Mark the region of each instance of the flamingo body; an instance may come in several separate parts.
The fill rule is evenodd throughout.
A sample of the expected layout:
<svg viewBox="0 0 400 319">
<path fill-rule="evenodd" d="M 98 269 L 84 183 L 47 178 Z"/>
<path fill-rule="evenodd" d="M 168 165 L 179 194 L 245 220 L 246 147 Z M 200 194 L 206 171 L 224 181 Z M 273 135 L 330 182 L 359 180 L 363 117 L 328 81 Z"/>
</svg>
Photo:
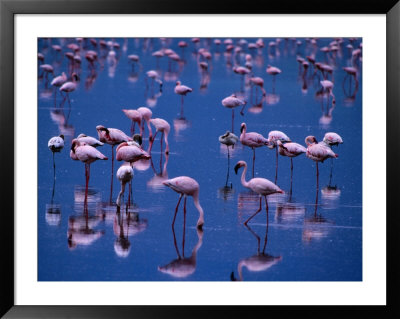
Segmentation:
<svg viewBox="0 0 400 319">
<path fill-rule="evenodd" d="M 256 148 L 261 147 L 265 145 L 269 145 L 268 139 L 265 138 L 265 137 L 258 133 L 254 132 L 247 132 L 247 127 L 245 123 L 241 123 L 241 130 L 240 141 L 242 144 L 251 148 Z"/>
<path fill-rule="evenodd" d="M 77 139 L 82 142 L 87 143 L 85 144 L 89 145 L 93 147 L 96 147 L 104 145 L 105 144 L 101 142 L 95 138 L 90 136 L 85 135 L 85 134 L 82 133 L 78 135 Z"/>
<path fill-rule="evenodd" d="M 307 152 L 307 149 L 303 146 L 297 143 L 291 142 L 283 144 L 280 140 L 278 140 L 279 152 L 280 155 L 290 157 L 295 157 Z"/>
<path fill-rule="evenodd" d="M 176 84 L 174 91 L 177 94 L 186 96 L 187 93 L 189 93 L 193 91 L 192 88 L 188 87 L 184 85 L 182 85 L 180 81 L 177 81 Z"/>
<path fill-rule="evenodd" d="M 48 142 L 48 146 L 51 151 L 54 152 L 60 152 L 64 147 L 64 135 L 59 135 L 61 136 L 56 136 L 51 138 Z"/>
<path fill-rule="evenodd" d="M 100 141 L 111 145 L 119 144 L 123 142 L 132 141 L 132 139 L 123 132 L 121 130 L 114 128 L 107 128 L 102 125 L 97 125 L 96 128 Z"/>
<path fill-rule="evenodd" d="M 135 145 L 129 145 L 128 142 L 122 142 L 118 147 L 116 153 L 116 157 L 117 161 L 123 161 L 131 163 L 135 162 L 141 159 L 150 159 L 150 155 L 139 147 Z"/>
</svg>

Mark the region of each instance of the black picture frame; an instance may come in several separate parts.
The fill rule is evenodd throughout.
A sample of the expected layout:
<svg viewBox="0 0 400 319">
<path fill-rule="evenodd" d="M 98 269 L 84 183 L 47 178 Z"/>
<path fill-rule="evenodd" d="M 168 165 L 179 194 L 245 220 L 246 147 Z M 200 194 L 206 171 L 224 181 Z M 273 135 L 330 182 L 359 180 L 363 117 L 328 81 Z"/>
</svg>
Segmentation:
<svg viewBox="0 0 400 319">
<path fill-rule="evenodd" d="M 0 314 L 6 318 L 144 318 L 185 317 L 194 318 L 212 315 L 220 317 L 235 316 L 252 316 L 258 313 L 270 316 L 275 314 L 280 316 L 315 317 L 328 314 L 335 317 L 351 317 L 367 315 L 383 318 L 400 317 L 398 288 L 399 282 L 399 251 L 397 246 L 399 239 L 397 228 L 399 221 L 394 194 L 397 190 L 399 153 L 396 143 L 400 128 L 399 122 L 400 114 L 399 63 L 400 51 L 400 2 L 396 0 L 377 1 L 371 0 L 340 0 L 325 2 L 319 0 L 305 1 L 266 1 L 262 3 L 248 2 L 240 6 L 225 2 L 141 0 L 130 1 L 120 0 L 54 0 L 50 1 L 30 0 L 0 0 L 0 128 L 1 136 L 6 138 L 0 138 L 1 162 L 0 170 L 2 186 L 1 196 L 2 200 L 0 241 L 1 245 Z M 377 217 L 386 213 L 387 223 L 387 306 L 381 306 L 155 306 L 15 306 L 14 301 L 14 185 L 14 136 L 9 133 L 14 131 L 14 14 L 44 14 L 167 14 L 222 14 L 226 13 L 265 14 L 311 14 L 385 14 L 387 19 L 386 42 L 387 99 L 386 104 L 387 140 L 381 142 L 386 144 L 386 159 L 387 193 L 386 212 L 376 212 Z"/>
</svg>

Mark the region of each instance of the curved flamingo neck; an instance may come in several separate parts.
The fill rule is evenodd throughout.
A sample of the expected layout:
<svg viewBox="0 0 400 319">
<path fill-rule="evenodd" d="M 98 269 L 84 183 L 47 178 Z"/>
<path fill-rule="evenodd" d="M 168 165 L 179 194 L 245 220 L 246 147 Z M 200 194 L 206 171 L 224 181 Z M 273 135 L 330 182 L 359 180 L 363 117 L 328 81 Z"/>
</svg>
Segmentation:
<svg viewBox="0 0 400 319">
<path fill-rule="evenodd" d="M 238 271 L 239 281 L 243 281 L 243 278 L 242 269 L 245 263 L 244 261 L 240 261 L 238 265 Z"/>
<path fill-rule="evenodd" d="M 248 183 L 249 184 L 246 180 L 245 178 L 246 178 L 247 167 L 247 163 L 245 163 L 243 171 L 241 177 L 241 182 L 243 186 L 248 188 L 249 187 Z"/>
<path fill-rule="evenodd" d="M 194 204 L 197 209 L 199 212 L 199 218 L 197 224 L 198 227 L 203 225 L 204 223 L 204 212 L 199 202 L 199 193 L 197 190 L 193 195 Z"/>
</svg>

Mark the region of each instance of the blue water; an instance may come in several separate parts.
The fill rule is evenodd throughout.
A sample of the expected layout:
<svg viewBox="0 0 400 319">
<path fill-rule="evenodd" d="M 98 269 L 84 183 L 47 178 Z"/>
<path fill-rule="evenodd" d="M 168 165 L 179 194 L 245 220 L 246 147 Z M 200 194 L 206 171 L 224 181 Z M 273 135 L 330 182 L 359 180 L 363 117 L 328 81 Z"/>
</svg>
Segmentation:
<svg viewBox="0 0 400 319">
<path fill-rule="evenodd" d="M 117 62 L 113 64 L 108 59 L 110 48 L 95 49 L 87 39 L 81 43 L 82 64 L 74 70 L 81 77 L 77 89 L 70 94 L 70 104 L 59 96 L 43 76 L 38 81 L 38 281 L 228 281 L 234 278 L 249 281 L 361 281 L 362 277 L 362 83 L 361 61 L 357 60 L 359 85 L 357 91 L 341 67 L 351 65 L 351 52 L 345 47 L 351 40 L 343 39 L 338 54 L 327 57 L 319 48 L 329 45 L 334 39 L 317 39 L 316 60 L 334 65 L 333 80 L 336 105 L 316 94 L 321 88 L 322 75 L 319 71 L 314 75 L 312 66 L 304 77 L 295 56 L 307 57 L 313 50 L 309 40 L 302 37 L 300 46 L 292 39 L 282 39 L 276 48 L 269 49 L 268 43 L 276 39 L 264 39 L 265 48 L 252 50 L 243 44 L 243 52 L 234 58 L 225 54 L 225 45 L 216 46 L 211 39 L 201 39 L 197 46 L 187 39 L 114 39 L 121 46 L 115 50 Z M 242 94 L 248 102 L 243 116 L 235 109 L 234 133 L 240 136 L 240 123 L 245 122 L 249 131 L 255 131 L 267 137 L 270 130 L 282 130 L 295 142 L 305 145 L 304 138 L 311 134 L 321 141 L 326 131 L 338 132 L 345 142 L 332 149 L 340 155 L 332 164 L 330 159 L 319 165 L 319 188 L 317 192 L 315 163 L 304 155 L 295 158 L 291 199 L 290 194 L 290 158 L 279 156 L 277 185 L 286 191 L 285 195 L 269 196 L 268 229 L 264 202 L 260 213 L 245 227 L 242 223 L 258 209 L 259 197 L 241 185 L 240 178 L 233 169 L 237 161 L 244 160 L 249 164 L 247 179 L 251 178 L 252 150 L 238 143 L 230 152 L 229 177 L 227 185 L 228 160 L 226 147 L 219 144 L 218 137 L 231 129 L 231 110 L 223 107 L 220 101 L 234 92 Z M 131 123 L 120 109 L 134 109 L 147 105 L 155 116 L 167 120 L 171 125 L 169 157 L 160 152 L 159 133 L 153 147 L 151 161 L 135 166 L 133 182 L 133 203 L 127 213 L 124 206 L 118 214 L 115 202 L 120 186 L 115 174 L 121 163 L 115 160 L 112 204 L 109 203 L 111 174 L 111 146 L 106 144 L 98 149 L 110 159 L 91 164 L 87 211 L 84 206 L 85 185 L 84 164 L 69 158 L 71 139 L 83 133 L 97 138 L 96 125 L 121 129 L 129 135 Z M 205 224 L 202 232 L 195 229 L 198 213 L 190 196 L 187 201 L 187 215 L 185 236 L 183 244 L 183 199 L 175 223 L 175 243 L 171 224 L 179 195 L 161 184 L 162 179 L 185 175 L 197 180 L 200 186 L 200 201 L 205 213 Z M 53 65 L 55 75 L 70 71 L 65 53 L 69 42 L 79 43 L 74 39 L 38 39 L 38 51 L 44 53 L 44 62 Z M 241 84 L 241 76 L 232 71 L 235 60 L 244 66 L 246 52 L 253 56 L 253 74 L 263 78 L 267 95 L 260 106 L 255 106 L 255 89 L 251 95 L 250 86 Z M 256 149 L 255 176 L 275 180 L 275 151 L 264 147 Z M 53 196 L 53 169 L 52 154 L 47 145 L 49 138 L 61 134 L 65 134 L 65 148 L 56 155 L 56 179 Z M 168 57 L 161 58 L 158 65 L 151 53 L 164 47 L 174 49 L 184 61 L 168 64 Z M 146 71 L 157 68 L 162 75 L 163 87 L 161 93 L 156 85 L 146 84 Z M 180 114 L 181 98 L 174 93 L 176 79 L 194 90 L 184 98 L 184 114 Z M 212 55 L 207 72 L 200 70 L 198 48 L 208 48 Z M 158 270 L 179 258 L 178 253 L 187 265 L 174 270 L 175 276 Z M 89 69 L 84 53 L 89 50 L 97 50 L 99 58 L 94 71 Z M 283 70 L 274 81 L 265 71 L 268 63 Z M 140 56 L 140 64 L 133 68 L 127 57 L 130 53 Z M 51 44 L 61 44 L 63 53 L 58 54 L 52 49 Z M 189 44 L 183 53 L 177 43 L 184 40 Z M 247 258 L 258 255 L 258 267 Z M 354 39 L 352 45 L 357 48 L 361 39 Z M 144 148 L 148 145 L 146 124 Z M 246 39 L 249 44 L 258 39 Z M 258 90 L 257 103 L 262 98 Z"/>
</svg>

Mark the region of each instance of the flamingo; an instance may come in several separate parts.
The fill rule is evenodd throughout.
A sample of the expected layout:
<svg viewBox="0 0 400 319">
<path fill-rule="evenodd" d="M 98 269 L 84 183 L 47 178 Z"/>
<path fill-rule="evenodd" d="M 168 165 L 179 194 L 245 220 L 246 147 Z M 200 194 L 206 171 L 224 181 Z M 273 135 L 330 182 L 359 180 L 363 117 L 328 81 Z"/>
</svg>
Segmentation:
<svg viewBox="0 0 400 319">
<path fill-rule="evenodd" d="M 269 65 L 268 65 L 266 69 L 266 73 L 273 76 L 273 87 L 275 87 L 275 79 L 276 75 L 280 74 L 282 72 L 279 68 Z"/>
<path fill-rule="evenodd" d="M 101 142 L 95 138 L 90 136 L 88 136 L 85 134 L 82 133 L 78 135 L 76 139 L 77 139 L 82 142 L 84 142 L 89 145 L 93 147 L 96 147 L 104 145 L 104 144 L 105 143 Z"/>
<path fill-rule="evenodd" d="M 166 144 L 165 153 L 169 155 L 168 133 L 169 135 L 170 130 L 170 126 L 168 122 L 163 119 L 159 118 L 153 118 L 155 119 L 150 119 L 150 123 L 154 125 L 156 129 L 154 136 L 150 139 L 151 141 L 148 152 L 151 153 L 152 146 L 156 136 L 158 132 L 161 132 L 164 137 L 164 139 Z M 160 140 L 161 144 L 161 153 L 162 151 L 162 136 Z"/>
<path fill-rule="evenodd" d="M 114 128 L 107 128 L 102 125 L 97 125 L 96 128 L 98 135 L 99 138 L 101 142 L 111 145 L 112 149 L 112 161 L 111 176 L 110 199 L 110 204 L 112 200 L 113 181 L 114 163 L 114 146 L 123 142 L 132 141 L 132 139 L 123 132 L 121 130 Z"/>
<path fill-rule="evenodd" d="M 340 135 L 334 132 L 327 132 L 324 136 L 323 141 L 318 143 L 320 144 L 328 147 L 332 150 L 332 146 L 336 145 L 337 146 L 343 143 L 343 140 Z M 329 186 L 331 183 L 332 174 L 333 166 L 333 158 L 331 158 L 331 166 L 330 177 Z"/>
<path fill-rule="evenodd" d="M 226 133 L 225 134 L 220 136 L 219 138 L 219 142 L 227 146 L 228 156 L 228 168 L 226 182 L 225 186 L 227 186 L 228 181 L 229 177 L 230 156 L 229 147 L 231 145 L 233 150 L 235 144 L 236 144 L 239 139 L 235 134 L 230 132 L 231 131 L 226 131 Z"/>
<path fill-rule="evenodd" d="M 247 171 L 247 163 L 244 161 L 239 161 L 235 166 L 234 170 L 237 175 L 239 168 L 244 167 L 241 177 L 241 184 L 245 187 L 260 195 L 260 205 L 258 210 L 244 222 L 244 225 L 247 225 L 249 221 L 261 211 L 261 205 L 262 197 L 264 197 L 265 201 L 267 217 L 267 226 L 268 224 L 268 207 L 267 196 L 273 194 L 279 193 L 284 194 L 284 191 L 279 188 L 278 186 L 267 179 L 263 178 L 253 178 L 248 181 L 245 180 L 245 176 Z"/>
<path fill-rule="evenodd" d="M 144 135 L 144 122 L 145 120 L 149 131 L 149 141 L 152 137 L 152 131 L 150 123 L 150 120 L 152 116 L 152 112 L 149 108 L 145 107 L 140 107 L 136 110 L 142 115 L 142 117 L 144 121 L 142 121 L 142 132 Z"/>
<path fill-rule="evenodd" d="M 268 139 L 269 145 L 267 146 L 271 149 L 275 148 L 276 150 L 276 166 L 275 183 L 277 182 L 278 166 L 278 153 L 277 142 L 279 139 L 282 143 L 291 142 L 290 138 L 284 133 L 280 131 L 274 130 L 276 131 L 270 131 L 268 135 Z"/>
<path fill-rule="evenodd" d="M 79 79 L 78 75 L 74 72 L 71 77 L 72 77 L 72 81 L 65 82 L 59 89 L 60 90 L 62 96 L 62 92 L 64 92 L 66 93 L 66 97 L 64 97 L 64 103 L 66 98 L 67 98 L 70 106 L 71 106 L 70 104 L 69 93 L 74 91 L 75 90 L 77 86 L 77 81 L 78 83 Z"/>
<path fill-rule="evenodd" d="M 117 148 L 116 153 L 116 157 L 117 161 L 123 161 L 131 163 L 131 164 L 139 160 L 144 159 L 150 159 L 150 155 L 145 151 L 138 146 L 138 144 L 134 141 L 130 141 L 128 142 L 124 142 L 120 144 Z"/>
<path fill-rule="evenodd" d="M 85 203 L 87 200 L 88 185 L 90 176 L 90 164 L 98 160 L 107 160 L 109 159 L 95 148 L 75 138 L 72 142 L 70 155 L 73 160 L 78 160 L 85 163 L 85 174 L 86 178 L 85 197 Z"/>
<path fill-rule="evenodd" d="M 56 152 L 60 152 L 64 147 L 64 135 L 61 134 L 61 135 L 53 137 L 48 141 L 48 146 L 51 151 L 52 151 L 53 157 L 53 172 L 54 182 L 55 180 L 55 154 Z"/>
<path fill-rule="evenodd" d="M 245 123 L 241 123 L 241 129 L 240 142 L 244 145 L 250 147 L 253 151 L 253 165 L 252 176 L 254 177 L 255 152 L 255 148 L 261 147 L 265 145 L 269 146 L 269 141 L 265 137 L 258 133 L 254 132 L 247 132 L 247 127 Z"/>
<path fill-rule="evenodd" d="M 123 201 L 123 198 L 125 190 L 125 185 L 133 179 L 134 173 L 133 168 L 129 165 L 127 165 L 123 164 L 117 171 L 116 175 L 121 184 L 121 190 L 118 195 L 116 202 L 116 204 L 119 208 L 121 205 L 121 197 Z"/>
<path fill-rule="evenodd" d="M 162 87 L 163 83 L 160 79 L 160 77 L 157 71 L 153 70 L 151 70 L 146 72 L 147 77 L 151 78 L 152 80 L 152 86 L 153 88 L 153 83 L 155 82 L 159 83 L 159 90 L 162 91 Z M 147 80 L 146 82 L 146 88 L 147 86 Z"/>
<path fill-rule="evenodd" d="M 237 97 L 236 94 L 232 94 L 232 95 L 227 97 L 222 100 L 222 104 L 224 107 L 232 109 L 232 132 L 234 132 L 234 108 L 243 105 L 243 106 L 240 112 L 243 116 L 243 111 L 245 106 L 247 102 Z"/>
<path fill-rule="evenodd" d="M 233 69 L 234 73 L 241 75 L 241 91 L 243 91 L 244 79 L 245 76 L 250 73 L 250 69 L 246 68 L 248 67 L 238 66 L 234 66 Z"/>
<path fill-rule="evenodd" d="M 323 162 L 324 160 L 328 158 L 336 158 L 339 156 L 333 152 L 330 148 L 325 145 L 321 144 L 319 144 L 314 136 L 307 136 L 305 140 L 305 142 L 307 146 L 306 156 L 312 160 L 316 162 L 316 169 L 317 185 L 317 189 L 318 191 L 319 183 L 319 175 L 318 162 L 324 163 Z"/>
<path fill-rule="evenodd" d="M 66 72 L 62 72 L 62 74 L 56 77 L 51 81 L 51 85 L 55 87 L 60 87 L 67 81 L 67 77 L 65 73 Z M 56 102 L 57 90 L 55 90 L 55 94 L 54 99 Z"/>
<path fill-rule="evenodd" d="M 291 163 L 291 184 L 292 186 L 293 166 L 293 157 L 296 157 L 304 153 L 306 153 L 307 149 L 303 146 L 297 143 L 291 142 L 290 142 L 283 144 L 280 139 L 279 141 L 278 139 L 277 144 L 279 149 L 279 153 L 280 155 L 290 157 Z"/>
<path fill-rule="evenodd" d="M 184 226 L 186 221 L 186 200 L 188 195 L 193 197 L 194 204 L 197 209 L 199 213 L 199 218 L 196 225 L 197 229 L 202 229 L 204 222 L 204 213 L 202 208 L 199 202 L 199 185 L 197 181 L 190 177 L 186 176 L 180 176 L 175 178 L 166 180 L 162 183 L 166 186 L 172 188 L 176 192 L 180 194 L 180 196 L 176 207 L 174 216 L 172 224 L 172 229 L 173 229 L 180 202 L 183 196 L 185 196 L 184 203 Z"/>
<path fill-rule="evenodd" d="M 183 117 L 183 108 L 184 96 L 188 95 L 187 94 L 187 93 L 191 93 L 193 90 L 193 89 L 187 86 L 181 84 L 181 81 L 177 81 L 176 84 L 174 91 L 176 94 L 181 95 L 181 117 Z"/>
<path fill-rule="evenodd" d="M 257 89 L 257 87 L 260 87 L 263 96 L 266 96 L 266 92 L 263 86 L 264 84 L 264 80 L 260 77 L 251 77 L 250 80 L 250 84 L 258 86 L 255 88 Z M 256 92 L 256 102 L 257 100 L 257 91 Z"/>
<path fill-rule="evenodd" d="M 142 119 L 142 115 L 138 110 L 130 109 L 122 109 L 122 110 L 127 117 L 132 120 L 131 130 L 131 134 L 133 134 L 135 129 L 135 125 L 137 122 L 140 130 L 140 135 L 142 135 L 142 124 L 141 126 Z"/>
</svg>

